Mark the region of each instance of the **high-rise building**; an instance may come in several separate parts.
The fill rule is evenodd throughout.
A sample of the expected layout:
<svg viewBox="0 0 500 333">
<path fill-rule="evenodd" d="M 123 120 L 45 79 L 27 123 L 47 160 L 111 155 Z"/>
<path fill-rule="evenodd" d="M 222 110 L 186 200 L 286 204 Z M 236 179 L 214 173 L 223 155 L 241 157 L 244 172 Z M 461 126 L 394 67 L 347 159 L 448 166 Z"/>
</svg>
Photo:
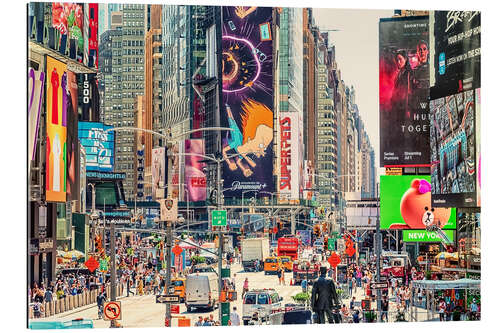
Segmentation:
<svg viewBox="0 0 500 333">
<path fill-rule="evenodd" d="M 305 159 L 312 162 L 310 162 L 315 169 L 316 157 L 316 149 L 317 145 L 316 128 L 317 124 L 316 119 L 316 100 L 315 96 L 316 82 L 316 68 L 317 64 L 316 59 L 316 50 L 313 32 L 314 26 L 314 21 L 311 8 L 305 8 L 302 10 L 303 16 L 303 59 L 303 111 L 304 131 L 303 135 L 305 152 Z"/>
<path fill-rule="evenodd" d="M 99 11 L 98 15 L 99 27 L 99 35 L 101 35 L 105 32 L 111 29 L 116 29 L 117 25 L 121 25 L 121 4 L 99 3 Z"/>
<path fill-rule="evenodd" d="M 99 60 L 106 64 L 108 60 L 108 72 L 104 72 L 104 88 L 102 103 L 105 122 L 118 127 L 135 126 L 134 105 L 136 96 L 144 94 L 144 43 L 146 19 L 145 5 L 135 4 L 123 4 L 121 9 L 122 19 L 122 25 L 107 31 L 101 36 L 101 43 L 105 47 L 99 49 L 104 58 Z M 125 172 L 127 176 L 123 183 L 126 199 L 134 200 L 136 178 L 133 170 L 136 160 L 135 131 L 116 131 L 115 160 L 115 172 Z"/>
</svg>

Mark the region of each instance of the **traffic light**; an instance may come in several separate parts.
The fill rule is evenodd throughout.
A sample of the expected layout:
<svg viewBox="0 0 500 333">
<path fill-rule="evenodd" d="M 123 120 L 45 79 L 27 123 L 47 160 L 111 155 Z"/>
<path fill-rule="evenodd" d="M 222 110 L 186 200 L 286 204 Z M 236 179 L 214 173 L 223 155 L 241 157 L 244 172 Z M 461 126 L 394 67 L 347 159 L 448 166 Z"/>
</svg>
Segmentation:
<svg viewBox="0 0 500 333">
<path fill-rule="evenodd" d="M 325 236 L 324 238 L 323 245 L 324 251 L 327 251 L 328 249 L 328 236 Z"/>
<path fill-rule="evenodd" d="M 316 237 L 319 237 L 321 232 L 320 227 L 318 224 L 315 224 L 313 228 L 313 232 Z"/>
</svg>

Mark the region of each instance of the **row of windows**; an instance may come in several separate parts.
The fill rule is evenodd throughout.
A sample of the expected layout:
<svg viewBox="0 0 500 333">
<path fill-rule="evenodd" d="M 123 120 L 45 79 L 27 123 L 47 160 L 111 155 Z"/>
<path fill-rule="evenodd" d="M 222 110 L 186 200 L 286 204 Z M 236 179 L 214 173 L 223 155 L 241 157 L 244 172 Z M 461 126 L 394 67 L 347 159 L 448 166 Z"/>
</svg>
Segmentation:
<svg viewBox="0 0 500 333">
<path fill-rule="evenodd" d="M 144 13 L 143 11 L 139 12 L 126 12 L 126 10 L 123 14 L 123 17 L 126 18 L 144 18 Z"/>
<path fill-rule="evenodd" d="M 137 30 L 139 29 L 123 29 L 123 35 L 138 36 L 144 36 L 144 31 L 143 29 Z"/>
<path fill-rule="evenodd" d="M 133 49 L 127 48 L 129 49 L 125 49 L 123 53 L 124 56 L 129 55 L 144 55 L 144 49 L 142 48 L 137 49 Z M 138 58 L 141 59 L 143 58 Z M 142 64 L 142 61 L 141 62 Z"/>
</svg>

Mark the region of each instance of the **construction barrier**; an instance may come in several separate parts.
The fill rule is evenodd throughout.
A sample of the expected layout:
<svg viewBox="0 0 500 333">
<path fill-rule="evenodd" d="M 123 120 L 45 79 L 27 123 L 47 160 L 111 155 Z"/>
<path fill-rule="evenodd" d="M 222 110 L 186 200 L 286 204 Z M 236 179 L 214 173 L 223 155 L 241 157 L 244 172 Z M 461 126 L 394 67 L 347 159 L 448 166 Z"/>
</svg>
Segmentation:
<svg viewBox="0 0 500 333">
<path fill-rule="evenodd" d="M 41 316 L 42 318 L 49 317 L 75 309 L 92 304 L 97 303 L 98 290 L 93 290 L 89 291 L 87 290 L 82 293 L 75 295 L 68 295 L 60 299 L 55 299 L 50 302 L 43 302 Z M 28 309 L 28 319 L 34 319 L 34 315 L 33 308 L 34 303 L 30 303 Z M 118 284 L 117 289 L 117 296 L 123 296 L 124 288 L 122 284 Z M 108 296 L 109 297 L 111 289 L 109 285 L 105 289 Z"/>
</svg>

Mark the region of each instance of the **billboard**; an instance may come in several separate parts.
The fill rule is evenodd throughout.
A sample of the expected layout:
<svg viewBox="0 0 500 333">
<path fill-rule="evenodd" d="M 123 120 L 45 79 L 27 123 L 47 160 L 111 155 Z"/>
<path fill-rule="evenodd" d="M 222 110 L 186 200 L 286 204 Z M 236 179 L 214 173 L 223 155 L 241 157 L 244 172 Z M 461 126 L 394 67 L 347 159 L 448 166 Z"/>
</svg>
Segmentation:
<svg viewBox="0 0 500 333">
<path fill-rule="evenodd" d="M 221 110 L 221 126 L 233 128 L 233 131 L 222 132 L 222 154 L 227 159 L 223 165 L 224 188 L 232 188 L 225 192 L 225 196 L 240 196 L 244 190 L 264 190 L 270 192 L 274 192 L 273 175 L 273 153 L 272 149 L 273 135 L 273 107 L 274 103 L 273 74 L 273 60 L 272 7 L 233 7 L 222 7 L 223 15 L 222 40 L 222 90 L 224 106 Z"/>
<path fill-rule="evenodd" d="M 78 88 L 76 74 L 70 71 L 67 71 L 67 90 L 68 94 L 67 103 L 67 148 L 66 152 L 67 158 L 67 186 L 66 191 L 68 196 L 68 200 L 78 200 L 79 196 L 78 188 L 79 186 L 79 157 L 80 147 L 78 137 Z"/>
<path fill-rule="evenodd" d="M 303 193 L 302 195 L 304 200 L 313 200 L 315 196 L 314 195 L 314 188 L 313 190 L 314 184 L 314 171 L 313 162 L 310 160 L 305 160 L 304 162 L 303 177 Z"/>
<path fill-rule="evenodd" d="M 431 191 L 430 176 L 418 175 L 410 175 L 408 176 L 380 176 L 380 229 L 426 229 L 427 226 L 436 225 L 444 229 L 456 229 L 456 208 L 440 208 L 434 207 L 431 203 Z"/>
<path fill-rule="evenodd" d="M 303 186 L 301 183 L 303 170 L 303 156 L 300 154 L 303 152 L 302 145 L 302 135 L 301 130 L 302 118 L 300 112 L 280 112 L 280 134 L 281 138 L 280 155 L 281 172 L 280 176 L 279 189 L 280 199 L 295 200 L 299 200 L 299 193 Z"/>
<path fill-rule="evenodd" d="M 67 68 L 65 64 L 47 55 L 46 60 L 46 67 L 48 75 L 46 89 L 46 182 L 46 202 L 66 202 L 66 171 L 67 163 L 66 159 L 67 111 L 67 97 L 66 93 L 67 87 Z"/>
<path fill-rule="evenodd" d="M 203 169 L 206 163 L 200 162 L 205 157 L 192 155 L 185 155 L 184 182 L 186 185 L 186 191 L 185 200 L 190 201 L 205 201 L 207 192 L 206 187 L 206 177 Z M 185 140 L 185 154 L 193 154 L 204 155 L 205 151 L 204 139 L 192 139 L 190 140 Z"/>
<path fill-rule="evenodd" d="M 28 70 L 28 166 L 30 166 L 30 161 L 34 160 L 35 158 L 36 149 L 40 118 L 41 108 L 43 104 L 43 95 L 45 79 L 45 73 L 42 71 L 35 71 L 31 66 Z"/>
<path fill-rule="evenodd" d="M 84 19 L 83 4 L 52 2 L 52 27 L 56 29 L 60 34 L 60 38 L 58 43 L 61 54 L 66 54 L 65 46 L 67 42 L 69 46 L 69 57 L 78 61 L 83 62 L 84 44 L 83 23 Z"/>
<path fill-rule="evenodd" d="M 424 230 L 403 230 L 403 242 L 441 242 L 441 238 L 437 232 L 428 231 Z M 443 230 L 444 234 L 445 234 L 449 241 L 454 242 L 454 230 Z"/>
<path fill-rule="evenodd" d="M 476 194 L 476 149 L 475 90 L 469 90 L 430 101 L 431 149 L 432 164 L 431 168 L 432 198 L 432 204 L 436 207 L 475 207 L 477 199 Z"/>
<path fill-rule="evenodd" d="M 93 122 L 78 122 L 78 137 L 82 146 L 84 147 L 86 154 L 86 171 L 113 171 L 114 161 L 114 155 L 115 135 L 114 131 L 104 132 L 109 129 L 113 128 L 113 126 L 105 125 L 103 123 Z"/>
<path fill-rule="evenodd" d="M 300 241 L 303 246 L 311 246 L 312 244 L 311 234 L 311 230 L 297 230 L 296 232 L 298 237 Z"/>
<path fill-rule="evenodd" d="M 84 64 L 92 68 L 98 68 L 98 3 L 85 3 L 84 37 Z"/>
<path fill-rule="evenodd" d="M 431 48 L 431 62 L 432 67 L 431 76 L 431 86 L 438 88 L 440 97 L 452 94 L 459 91 L 472 89 L 480 87 L 481 77 L 480 73 L 481 57 L 481 15 L 479 11 L 433 11 L 431 14 L 434 23 L 430 27 L 431 38 L 434 42 Z"/>
<path fill-rule="evenodd" d="M 79 93 L 81 100 L 79 100 L 81 107 L 81 114 L 79 114 L 79 121 L 90 121 L 99 122 L 99 96 L 97 84 L 96 74 L 92 73 L 83 73 L 78 75 L 78 79 L 80 92 Z"/>
<path fill-rule="evenodd" d="M 166 160 L 165 147 L 153 148 L 152 151 L 152 196 L 154 200 L 159 199 L 165 198 L 166 174 L 167 176 L 166 164 Z"/>
<path fill-rule="evenodd" d="M 382 19 L 379 24 L 379 92 L 380 114 L 380 167 L 406 165 L 420 166 L 429 164 L 429 130 L 428 121 L 429 75 L 428 55 L 429 51 L 429 27 L 427 15 L 421 17 Z"/>
</svg>

